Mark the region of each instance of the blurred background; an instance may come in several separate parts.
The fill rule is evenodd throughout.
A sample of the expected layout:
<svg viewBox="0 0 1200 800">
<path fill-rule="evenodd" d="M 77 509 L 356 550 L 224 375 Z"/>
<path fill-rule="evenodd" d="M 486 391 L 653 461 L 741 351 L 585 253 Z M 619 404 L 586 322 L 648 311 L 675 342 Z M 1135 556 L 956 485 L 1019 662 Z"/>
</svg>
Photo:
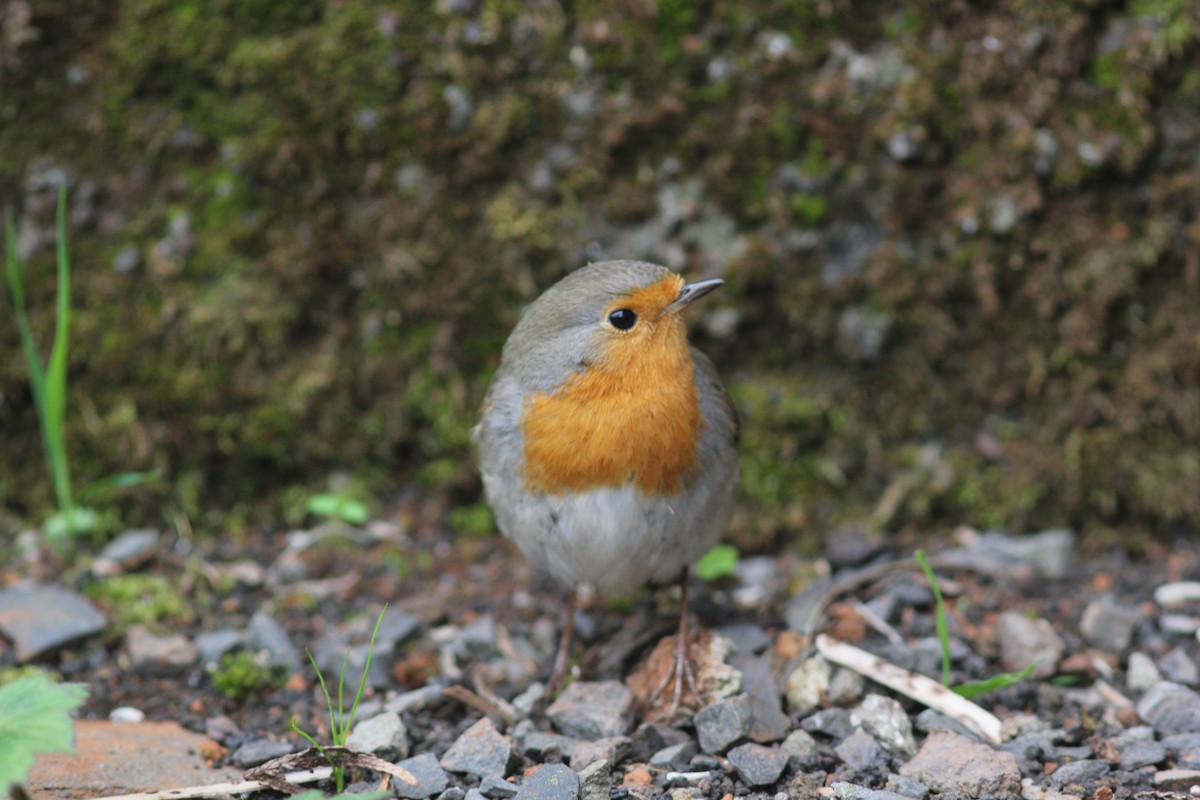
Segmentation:
<svg viewBox="0 0 1200 800">
<path fill-rule="evenodd" d="M 721 366 L 743 422 L 742 483 L 732 537 L 745 550 L 814 545 L 847 526 L 926 536 L 964 525 L 1020 532 L 1067 525 L 1096 545 L 1145 543 L 1197 532 L 1200 507 L 1200 5 L 1188 0 L 1038 3 L 622 0 L 479 0 L 306 2 L 9 0 L 0 9 L 0 204 L 11 206 L 32 327 L 44 355 L 55 327 L 55 205 L 57 185 L 67 182 L 73 301 L 65 438 L 77 484 L 136 469 L 161 475 L 105 501 L 110 527 L 146 524 L 202 535 L 245 535 L 302 521 L 314 492 L 358 497 L 379 517 L 406 509 L 455 531 L 489 532 L 468 433 L 504 342 L 522 307 L 569 270 L 602 258 L 640 258 L 727 283 L 691 320 L 693 340 Z M 35 526 L 56 507 L 8 284 L 0 290 L 0 530 Z"/>
</svg>

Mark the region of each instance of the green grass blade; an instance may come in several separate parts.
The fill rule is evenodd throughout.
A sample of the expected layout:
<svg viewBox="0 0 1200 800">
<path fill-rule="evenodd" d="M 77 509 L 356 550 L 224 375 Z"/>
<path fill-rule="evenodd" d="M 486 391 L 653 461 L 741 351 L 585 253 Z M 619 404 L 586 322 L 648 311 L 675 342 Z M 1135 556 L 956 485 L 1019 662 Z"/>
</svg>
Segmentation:
<svg viewBox="0 0 1200 800">
<path fill-rule="evenodd" d="M 369 644 L 367 658 L 360 681 L 345 727 L 347 734 L 351 730 L 358 706 L 365 691 L 367 679 L 378 632 L 387 609 L 389 605 L 385 603 L 376 621 Z"/>
<path fill-rule="evenodd" d="M 948 630 L 944 600 L 937 580 L 927 560 L 923 550 L 917 550 L 914 555 L 920 565 L 935 596 L 936 604 L 935 624 L 942 655 L 942 684 L 949 687 L 951 672 L 951 661 Z"/>
<path fill-rule="evenodd" d="M 23 283 L 17 247 L 16 235 L 11 208 L 5 208 L 6 269 L 22 347 L 30 375 L 30 383 L 36 409 L 43 424 L 43 434 L 45 434 L 45 373 L 37 352 L 26 308 Z M 47 446 L 46 456 L 48 465 L 53 475 L 52 457 Z"/>
<path fill-rule="evenodd" d="M 46 428 L 53 455 L 53 468 L 55 487 L 60 509 L 70 509 L 72 505 L 68 460 L 66 454 L 64 429 L 66 402 L 66 387 L 70 317 L 70 272 L 66 226 L 66 185 L 64 181 L 59 187 L 56 222 L 57 268 L 57 311 L 54 339 L 46 375 Z"/>
<path fill-rule="evenodd" d="M 989 692 L 1015 684 L 1029 677 L 1037 665 L 1036 661 L 1023 670 L 1015 673 L 1003 673 L 986 680 L 965 683 L 951 688 L 955 693 L 965 698 L 969 699 L 980 696 Z"/>
</svg>

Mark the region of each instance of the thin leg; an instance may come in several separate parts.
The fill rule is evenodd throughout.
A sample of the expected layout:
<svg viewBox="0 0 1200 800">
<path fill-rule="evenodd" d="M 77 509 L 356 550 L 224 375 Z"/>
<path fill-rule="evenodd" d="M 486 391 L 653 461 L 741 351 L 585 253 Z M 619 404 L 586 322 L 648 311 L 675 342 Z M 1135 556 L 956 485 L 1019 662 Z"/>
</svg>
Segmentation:
<svg viewBox="0 0 1200 800">
<path fill-rule="evenodd" d="M 560 641 L 548 687 L 549 691 L 556 691 L 561 687 L 566 675 L 569 665 L 571 645 L 573 637 L 574 617 L 576 612 L 578 599 L 577 590 L 573 588 L 568 597 L 562 637 Z"/>
<path fill-rule="evenodd" d="M 695 676 L 688 653 L 689 638 L 688 587 L 689 569 L 685 566 L 681 571 L 680 579 L 681 595 L 680 620 L 678 633 L 675 644 L 674 660 L 663 679 L 651 694 L 652 702 L 656 701 L 668 684 L 674 681 L 674 686 L 670 713 L 674 713 L 678 708 L 685 685 L 698 702 L 700 698 Z"/>
</svg>

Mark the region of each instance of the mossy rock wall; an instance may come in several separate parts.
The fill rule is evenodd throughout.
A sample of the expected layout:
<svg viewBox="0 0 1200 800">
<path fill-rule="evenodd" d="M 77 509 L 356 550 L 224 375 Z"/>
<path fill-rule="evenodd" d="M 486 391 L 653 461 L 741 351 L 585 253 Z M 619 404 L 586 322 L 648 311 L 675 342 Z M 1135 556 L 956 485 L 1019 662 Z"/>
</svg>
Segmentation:
<svg viewBox="0 0 1200 800">
<path fill-rule="evenodd" d="M 1200 104 L 1200 6 L 1188 1 L 932 3 L 766 2 L 439 0 L 435 3 L 245 3 L 220 0 L 116 2 L 9 2 L 0 28 L 0 194 L 15 207 L 36 329 L 51 331 L 54 183 L 69 180 L 75 287 L 69 439 L 78 481 L 128 469 L 160 468 L 166 480 L 128 499 L 127 518 L 186 517 L 214 529 L 291 485 L 318 487 L 334 472 L 362 477 L 380 498 L 410 485 L 462 504 L 478 499 L 467 435 L 503 338 L 524 304 L 566 271 L 602 257 L 646 258 L 730 283 L 695 320 L 695 338 L 722 366 L 743 417 L 742 541 L 817 533 L 845 521 L 936 530 L 962 523 L 1019 529 L 1067 524 L 1089 532 L 1174 535 L 1200 525 Z M 14 518 L 39 516 L 52 502 L 14 323 L 0 312 L 0 504 Z"/>
</svg>

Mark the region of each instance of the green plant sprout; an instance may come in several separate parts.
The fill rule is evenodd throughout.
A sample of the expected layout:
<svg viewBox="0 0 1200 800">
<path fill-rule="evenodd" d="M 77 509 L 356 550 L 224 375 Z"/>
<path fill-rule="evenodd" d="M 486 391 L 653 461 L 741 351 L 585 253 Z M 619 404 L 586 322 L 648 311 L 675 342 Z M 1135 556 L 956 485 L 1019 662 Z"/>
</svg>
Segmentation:
<svg viewBox="0 0 1200 800">
<path fill-rule="evenodd" d="M 1019 672 L 1002 673 L 985 680 L 969 682 L 955 686 L 950 686 L 951 659 L 945 603 L 940 587 L 923 550 L 918 550 L 913 554 L 921 567 L 934 594 L 936 603 L 935 620 L 936 630 L 942 657 L 942 684 L 964 698 L 970 699 L 1019 682 L 1028 677 L 1036 667 L 1038 662 L 1034 662 Z"/>
<path fill-rule="evenodd" d="M 317 675 L 329 714 L 331 747 L 344 747 L 352 729 L 355 715 L 365 689 L 378 631 L 388 606 L 385 604 L 378 617 L 369 642 L 367 658 L 353 702 L 347 714 L 345 709 L 343 693 L 345 673 L 349 658 L 349 651 L 345 654 L 339 677 L 337 692 L 337 708 L 335 708 L 324 677 L 310 650 L 306 649 L 306 653 Z M 344 766 L 331 757 L 324 747 L 310 734 L 299 727 L 298 720 L 293 718 L 290 726 L 293 731 L 303 737 L 324 756 L 332 768 L 337 792 L 342 793 L 344 786 Z"/>
<path fill-rule="evenodd" d="M 11 786 L 25 781 L 38 753 L 73 752 L 73 724 L 70 712 L 86 700 L 88 689 L 84 684 L 54 684 L 44 673 L 25 676 L 0 687 L 0 796 L 7 797 Z"/>
<path fill-rule="evenodd" d="M 40 423 L 45 452 L 59 510 L 44 522 L 43 531 L 50 541 L 60 543 L 72 537 L 93 531 L 98 527 L 100 517 L 95 510 L 77 503 L 72 492 L 65 436 L 65 417 L 67 394 L 68 343 L 71 314 L 70 266 L 66 228 L 66 185 L 64 181 L 59 187 L 56 216 L 56 245 L 57 277 L 55 330 L 49 358 L 44 368 L 37 352 L 25 302 L 24 288 L 11 208 L 5 210 L 6 263 L 8 280 L 24 355 L 29 370 L 31 388 Z M 155 477 L 156 473 L 127 472 L 98 481 L 81 491 L 80 497 L 94 496 L 102 491 L 138 484 Z"/>
<path fill-rule="evenodd" d="M 334 518 L 353 525 L 360 525 L 369 519 L 368 509 L 365 504 L 360 501 L 340 493 L 317 493 L 310 497 L 307 504 L 307 511 L 315 516 L 326 518 Z"/>
<path fill-rule="evenodd" d="M 717 544 L 700 559 L 695 566 L 695 574 L 704 581 L 711 581 L 731 575 L 739 562 L 740 558 L 737 548 L 729 544 Z"/>
</svg>

